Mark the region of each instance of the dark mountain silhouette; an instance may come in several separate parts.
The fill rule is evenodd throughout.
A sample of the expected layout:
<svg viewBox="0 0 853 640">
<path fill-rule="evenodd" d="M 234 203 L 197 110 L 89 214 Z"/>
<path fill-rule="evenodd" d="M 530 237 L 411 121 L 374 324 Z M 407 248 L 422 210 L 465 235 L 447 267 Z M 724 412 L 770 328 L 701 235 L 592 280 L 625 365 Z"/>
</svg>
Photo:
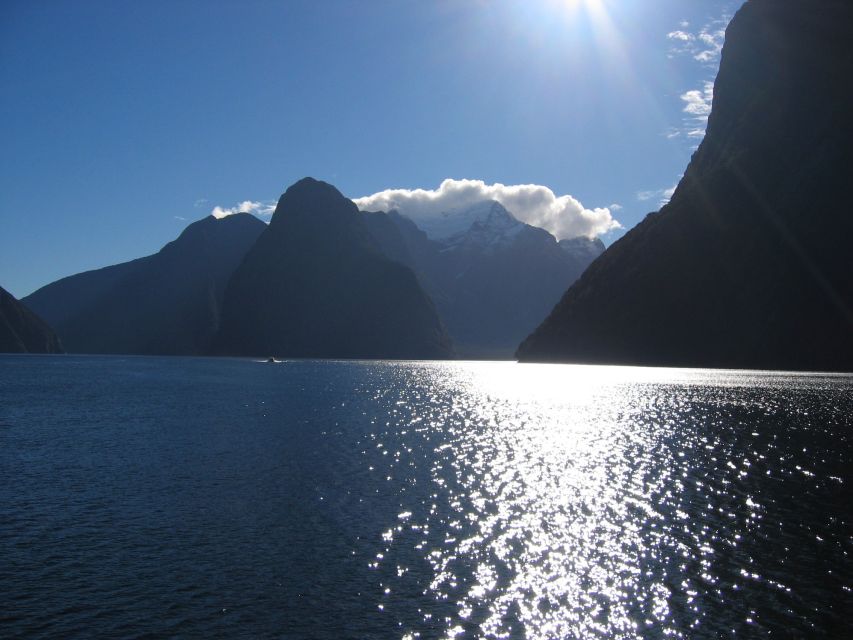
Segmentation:
<svg viewBox="0 0 853 640">
<path fill-rule="evenodd" d="M 474 220 L 468 230 L 440 240 L 432 240 L 410 220 L 397 213 L 363 212 L 371 233 L 389 257 L 412 267 L 435 304 L 460 357 L 511 358 L 518 343 L 536 327 L 551 309 L 565 290 L 605 248 L 600 241 L 581 238 L 559 242 L 547 231 L 519 222 L 500 203 L 489 201 L 475 205 L 476 211 L 460 212 Z"/>
<path fill-rule="evenodd" d="M 76 353 L 177 354 L 201 354 L 207 352 L 212 337 L 218 328 L 220 309 L 227 281 L 250 247 L 267 225 L 249 214 L 242 213 L 219 219 L 209 216 L 188 226 L 179 237 L 156 254 L 125 263 L 74 275 L 45 286 L 24 299 L 27 304 L 55 326 L 67 349 Z"/>
<path fill-rule="evenodd" d="M 286 190 L 279 201 L 270 224 L 230 280 L 225 297 L 222 326 L 214 347 L 217 353 L 236 355 L 343 358 L 442 358 L 451 355 L 450 343 L 432 304 L 420 286 L 411 269 L 386 257 L 378 248 L 356 206 L 331 185 L 306 177 Z"/>
<path fill-rule="evenodd" d="M 63 353 L 62 345 L 53 330 L 39 317 L 4 289 L 0 286 L 0 353 Z"/>
<path fill-rule="evenodd" d="M 706 137 L 694 155 L 670 203 L 649 217 L 606 251 L 568 291 L 544 323 L 519 347 L 518 358 L 528 361 L 561 361 L 812 370 L 853 370 L 853 228 L 849 192 L 853 179 L 853 4 L 847 1 L 749 0 L 728 26 Z"/>
</svg>

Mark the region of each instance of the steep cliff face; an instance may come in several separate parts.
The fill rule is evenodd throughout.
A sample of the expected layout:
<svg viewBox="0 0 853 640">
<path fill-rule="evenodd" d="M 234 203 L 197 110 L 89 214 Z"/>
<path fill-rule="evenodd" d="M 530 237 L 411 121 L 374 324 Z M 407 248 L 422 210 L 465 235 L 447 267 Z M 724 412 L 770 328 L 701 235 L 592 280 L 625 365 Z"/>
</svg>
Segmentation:
<svg viewBox="0 0 853 640">
<path fill-rule="evenodd" d="M 235 272 L 226 291 L 222 328 L 215 342 L 215 352 L 230 355 L 341 358 L 441 358 L 451 355 L 450 343 L 433 306 L 409 268 L 386 257 L 376 245 L 355 205 L 329 184 L 306 178 L 291 186 L 281 198 L 269 226 Z"/>
<path fill-rule="evenodd" d="M 564 296 L 543 324 L 518 348 L 518 358 L 528 361 L 561 361 L 786 369 L 853 370 L 853 210 L 848 193 L 853 180 L 853 54 L 853 3 L 830 0 L 748 0 L 728 26 L 706 137 L 693 157 L 670 203 L 651 215 L 605 252 Z"/>
<path fill-rule="evenodd" d="M 179 237 L 156 254 L 128 262 L 67 277 L 43 287 L 26 298 L 26 303 L 55 327 L 69 351 L 79 353 L 104 353 L 186 355 L 206 353 L 219 324 L 219 316 L 226 283 L 248 250 L 266 227 L 265 223 L 244 212 L 218 220 L 210 216 L 188 226 Z"/>
<path fill-rule="evenodd" d="M 41 319 L 4 289 L 0 287 L 0 353 L 63 353 L 62 345 L 53 330 Z"/>
</svg>

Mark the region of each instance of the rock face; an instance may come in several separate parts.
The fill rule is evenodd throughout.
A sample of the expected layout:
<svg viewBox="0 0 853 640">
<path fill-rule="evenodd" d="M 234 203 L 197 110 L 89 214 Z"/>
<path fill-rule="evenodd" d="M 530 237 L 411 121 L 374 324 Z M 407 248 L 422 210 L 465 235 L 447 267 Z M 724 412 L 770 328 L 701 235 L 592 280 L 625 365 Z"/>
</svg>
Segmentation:
<svg viewBox="0 0 853 640">
<path fill-rule="evenodd" d="M 547 231 L 520 222 L 498 202 L 485 201 L 445 219 L 437 219 L 431 228 L 434 240 L 410 220 L 396 213 L 364 212 L 369 229 L 388 257 L 412 267 L 435 304 L 460 357 L 481 358 L 511 358 L 518 343 L 540 323 L 565 290 L 605 248 L 600 241 L 581 238 L 559 242 Z"/>
<path fill-rule="evenodd" d="M 519 347 L 520 360 L 811 370 L 853 370 L 853 212 L 848 193 L 853 180 L 853 55 L 853 3 L 835 0 L 748 0 L 728 27 L 706 137 L 693 157 L 670 203 L 651 215 L 606 251 L 566 293 L 546 321 Z"/>
<path fill-rule="evenodd" d="M 39 317 L 0 286 L 0 353 L 64 353 L 62 346 L 53 330 Z"/>
<path fill-rule="evenodd" d="M 231 279 L 226 292 L 221 330 L 215 342 L 215 353 L 232 355 L 337 358 L 403 358 L 420 359 L 448 357 L 451 353 L 449 341 L 429 297 L 424 293 L 411 269 L 386 257 L 379 249 L 355 205 L 329 184 L 306 178 L 291 186 L 279 201 L 269 225 Z"/>
<path fill-rule="evenodd" d="M 267 225 L 249 214 L 236 214 L 222 219 L 210 216 L 188 226 L 179 237 L 156 254 L 125 263 L 74 275 L 45 286 L 23 300 L 53 325 L 71 353 L 97 353 L 189 355 L 206 353 L 219 324 L 220 310 L 227 280 Z"/>
</svg>

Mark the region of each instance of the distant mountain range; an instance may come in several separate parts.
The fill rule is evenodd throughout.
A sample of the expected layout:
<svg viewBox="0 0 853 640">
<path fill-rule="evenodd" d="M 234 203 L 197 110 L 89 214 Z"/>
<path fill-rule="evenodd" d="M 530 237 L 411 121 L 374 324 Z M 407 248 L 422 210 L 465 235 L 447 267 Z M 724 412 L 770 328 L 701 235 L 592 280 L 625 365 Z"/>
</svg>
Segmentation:
<svg viewBox="0 0 853 640">
<path fill-rule="evenodd" d="M 435 224 L 426 224 L 433 238 L 397 212 L 361 212 L 331 185 L 307 178 L 290 187 L 281 198 L 269 225 L 246 213 L 218 219 L 211 216 L 194 223 L 158 253 L 132 261 L 63 278 L 25 297 L 24 302 L 54 327 L 71 353 L 102 353 L 198 355 L 205 354 L 334 358 L 388 358 L 511 357 L 518 342 L 542 320 L 568 285 L 605 249 L 600 241 L 582 238 L 559 242 L 548 232 L 520 222 L 498 202 L 483 201 L 468 209 L 436 218 Z"/>
<path fill-rule="evenodd" d="M 740 9 L 728 27 L 706 135 L 668 205 L 648 217 L 607 250 L 566 293 L 548 318 L 518 349 L 521 360 L 811 370 L 853 370 L 853 217 L 849 203 L 853 172 L 853 55 L 853 3 L 848 1 L 750 0 Z"/>
<path fill-rule="evenodd" d="M 63 348 L 58 338 L 52 329 L 39 317 L 0 286 L 0 353 L 63 353 Z"/>
<path fill-rule="evenodd" d="M 520 222 L 498 202 L 484 201 L 451 216 L 438 216 L 435 221 L 421 221 L 421 227 L 431 230 L 429 234 L 397 212 L 365 212 L 369 229 L 386 254 L 413 269 L 435 304 L 460 357 L 485 358 L 511 358 L 516 346 L 548 313 L 564 291 L 605 248 L 601 241 L 582 238 L 559 242 L 547 231 Z"/>
<path fill-rule="evenodd" d="M 229 278 L 250 248 L 266 228 L 266 224 L 246 213 L 219 219 L 209 216 L 188 226 L 178 238 L 153 255 L 116 265 L 67 277 L 45 286 L 22 300 L 54 327 L 69 352 L 90 353 L 197 355 L 209 353 L 211 341 L 219 326 L 224 291 Z"/>
</svg>

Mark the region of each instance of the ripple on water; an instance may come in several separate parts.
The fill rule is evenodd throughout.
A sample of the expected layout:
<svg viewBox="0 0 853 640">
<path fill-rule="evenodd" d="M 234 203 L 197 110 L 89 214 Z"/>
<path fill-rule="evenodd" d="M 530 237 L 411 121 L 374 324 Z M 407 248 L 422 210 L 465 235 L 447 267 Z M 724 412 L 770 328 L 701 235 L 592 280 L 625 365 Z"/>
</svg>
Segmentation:
<svg viewBox="0 0 853 640">
<path fill-rule="evenodd" d="M 745 372 L 479 363 L 286 362 L 273 367 L 237 359 L 0 358 L 0 637 L 183 636 L 325 638 L 598 638 L 837 637 L 844 634 L 853 605 L 851 458 L 853 383 L 851 377 Z"/>
<path fill-rule="evenodd" d="M 425 634 L 567 638 L 710 637 L 733 633 L 761 634 L 774 630 L 844 624 L 845 611 L 837 603 L 851 604 L 844 580 L 831 572 L 836 561 L 849 581 L 850 506 L 833 493 L 843 488 L 843 478 L 827 476 L 827 468 L 846 470 L 850 455 L 832 449 L 833 441 L 814 437 L 815 426 L 849 444 L 850 408 L 850 379 L 751 374 L 606 368 L 472 364 L 449 375 L 439 367 L 422 368 L 420 388 L 429 388 L 433 398 L 406 403 L 407 391 L 399 393 L 411 412 L 375 436 L 384 447 L 407 445 L 430 471 L 431 491 L 383 536 L 384 547 L 373 567 L 393 563 L 397 571 L 384 574 L 385 596 L 416 583 L 439 605 L 441 620 L 435 621 L 435 607 L 422 607 L 419 625 L 399 616 L 411 637 Z M 413 572 L 403 563 L 424 558 L 429 568 Z M 825 468 L 820 474 L 806 469 L 806 459 Z M 808 535 L 812 528 L 822 530 L 832 541 Z M 400 427 L 420 425 L 401 438 Z"/>
</svg>

